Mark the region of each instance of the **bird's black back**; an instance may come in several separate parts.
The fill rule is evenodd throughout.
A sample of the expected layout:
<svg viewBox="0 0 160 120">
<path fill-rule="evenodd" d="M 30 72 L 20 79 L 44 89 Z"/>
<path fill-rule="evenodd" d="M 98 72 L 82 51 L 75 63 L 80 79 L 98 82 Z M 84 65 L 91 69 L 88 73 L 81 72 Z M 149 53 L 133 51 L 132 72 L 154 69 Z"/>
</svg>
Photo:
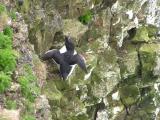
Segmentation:
<svg viewBox="0 0 160 120">
<path fill-rule="evenodd" d="M 68 51 L 62 54 L 63 58 L 63 60 L 69 64 L 70 66 L 71 62 L 70 64 L 71 60 L 72 62 L 74 51 Z"/>
</svg>

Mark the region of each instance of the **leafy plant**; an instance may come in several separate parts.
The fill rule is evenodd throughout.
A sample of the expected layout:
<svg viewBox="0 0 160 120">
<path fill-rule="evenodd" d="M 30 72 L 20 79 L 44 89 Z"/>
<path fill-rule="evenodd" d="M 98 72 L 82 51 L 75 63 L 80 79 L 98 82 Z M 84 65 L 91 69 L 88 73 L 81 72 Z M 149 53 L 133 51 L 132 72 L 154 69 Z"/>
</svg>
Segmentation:
<svg viewBox="0 0 160 120">
<path fill-rule="evenodd" d="M 25 74 L 23 76 L 19 77 L 19 82 L 21 86 L 21 91 L 23 96 L 32 102 L 33 102 L 36 96 L 35 95 L 39 94 L 39 89 L 36 83 L 36 78 L 32 71 L 32 69 L 28 64 L 24 66 L 25 70 Z"/>
<path fill-rule="evenodd" d="M 1 31 L 0 34 L 0 49 L 7 49 L 5 48 L 9 49 L 13 48 L 12 47 L 11 43 L 12 44 L 11 38 L 10 38 L 2 33 Z"/>
<path fill-rule="evenodd" d="M 87 25 L 92 19 L 92 15 L 91 11 L 87 11 L 86 13 L 78 18 L 81 23 L 85 25 Z"/>
<path fill-rule="evenodd" d="M 4 35 L 6 35 L 11 38 L 13 37 L 13 29 L 9 26 L 5 27 L 5 29 L 3 31 Z"/>
<path fill-rule="evenodd" d="M 19 82 L 21 86 L 21 91 L 23 96 L 31 101 L 34 101 L 34 96 L 32 94 L 31 88 L 32 89 L 30 85 L 30 83 L 26 76 L 22 76 L 21 78 L 20 76 Z"/>
<path fill-rule="evenodd" d="M 6 100 L 5 105 L 6 103 L 6 108 L 9 109 L 16 109 L 17 108 L 17 104 L 16 101 L 10 100 Z"/>
<path fill-rule="evenodd" d="M 0 93 L 3 93 L 11 84 L 11 77 L 10 76 L 5 74 L 4 72 L 0 72 Z"/>
<path fill-rule="evenodd" d="M 14 68 L 15 70 L 16 64 L 16 57 L 14 55 L 13 51 L 8 49 L 0 49 L 0 71 L 9 72 L 13 72 Z"/>
</svg>

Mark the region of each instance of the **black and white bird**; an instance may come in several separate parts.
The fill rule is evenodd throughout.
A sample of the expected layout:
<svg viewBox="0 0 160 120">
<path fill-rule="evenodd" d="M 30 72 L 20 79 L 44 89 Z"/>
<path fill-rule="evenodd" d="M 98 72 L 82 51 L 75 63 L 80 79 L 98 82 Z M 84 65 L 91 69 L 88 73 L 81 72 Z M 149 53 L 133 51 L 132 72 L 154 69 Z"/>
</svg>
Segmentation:
<svg viewBox="0 0 160 120">
<path fill-rule="evenodd" d="M 85 59 L 81 55 L 76 53 L 75 47 L 70 37 L 66 36 L 65 37 L 65 46 L 63 46 L 60 50 L 54 49 L 48 51 L 42 56 L 42 60 L 47 60 L 52 59 L 60 66 L 59 70 L 60 68 L 60 74 L 63 79 L 63 80 L 67 79 L 68 76 L 70 76 L 76 64 L 78 64 L 80 68 L 86 72 L 87 74 L 87 69 L 85 63 Z"/>
</svg>

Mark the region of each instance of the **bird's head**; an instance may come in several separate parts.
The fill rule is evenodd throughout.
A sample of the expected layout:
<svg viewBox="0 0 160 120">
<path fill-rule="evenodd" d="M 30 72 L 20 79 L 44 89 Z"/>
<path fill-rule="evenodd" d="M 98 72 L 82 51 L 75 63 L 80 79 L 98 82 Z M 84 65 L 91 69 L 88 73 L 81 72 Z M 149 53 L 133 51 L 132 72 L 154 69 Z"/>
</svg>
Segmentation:
<svg viewBox="0 0 160 120">
<path fill-rule="evenodd" d="M 74 51 L 75 46 L 74 45 L 73 41 L 71 40 L 70 36 L 65 36 L 65 45 L 67 50 L 70 51 Z"/>
</svg>

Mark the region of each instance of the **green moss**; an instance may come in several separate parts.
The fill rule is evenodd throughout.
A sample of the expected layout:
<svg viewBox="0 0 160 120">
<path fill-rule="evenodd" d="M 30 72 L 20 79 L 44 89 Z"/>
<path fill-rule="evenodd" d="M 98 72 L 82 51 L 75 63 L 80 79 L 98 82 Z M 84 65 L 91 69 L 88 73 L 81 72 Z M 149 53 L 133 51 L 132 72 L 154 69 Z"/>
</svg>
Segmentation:
<svg viewBox="0 0 160 120">
<path fill-rule="evenodd" d="M 145 26 L 141 26 L 143 27 L 138 28 L 136 34 L 132 40 L 134 42 L 148 42 L 150 39 L 148 35 L 148 31 L 146 27 Z"/>
<path fill-rule="evenodd" d="M 158 28 L 156 26 L 152 25 L 148 25 L 148 27 L 147 25 L 148 35 L 150 38 L 156 36 L 157 32 L 158 32 Z"/>
<path fill-rule="evenodd" d="M 154 105 L 155 92 L 154 88 L 153 91 L 151 88 L 151 90 L 147 92 L 144 96 L 143 98 L 142 96 L 142 99 L 139 104 L 139 105 L 141 108 L 141 110 L 144 110 L 147 114 L 151 113 L 155 113 L 154 112 L 156 108 L 155 103 Z"/>
<path fill-rule="evenodd" d="M 118 62 L 120 69 L 121 78 L 124 79 L 130 78 L 126 81 L 128 81 L 131 77 L 131 80 L 133 75 L 133 77 L 137 75 L 137 67 L 139 64 L 137 53 L 136 47 L 134 45 L 127 43 L 125 45 L 124 43 L 123 50 L 120 50 L 122 51 L 118 53 L 120 57 L 119 56 Z"/>
<path fill-rule="evenodd" d="M 153 72 L 156 65 L 156 58 L 158 50 L 158 49 L 160 46 L 157 44 L 144 44 L 140 49 L 140 57 L 142 65 L 142 76 L 143 82 L 149 82 L 153 81 L 153 80 L 156 76 L 153 75 Z"/>
<path fill-rule="evenodd" d="M 17 104 L 16 101 L 12 100 L 6 100 L 5 103 L 7 109 L 16 109 L 17 108 Z"/>
<path fill-rule="evenodd" d="M 91 77 L 91 84 L 96 84 L 94 83 L 99 84 L 101 82 L 101 78 L 99 72 L 100 71 L 97 71 L 93 70 Z"/>
<path fill-rule="evenodd" d="M 124 84 L 131 85 L 135 85 L 135 84 L 140 82 L 140 81 L 137 77 L 136 75 L 128 75 L 130 76 L 126 76 L 128 77 L 124 79 L 120 82 L 123 82 Z"/>
<path fill-rule="evenodd" d="M 4 72 L 0 72 L 0 93 L 3 93 L 6 89 L 10 87 L 11 83 L 11 77 L 10 76 L 5 74 Z"/>
<path fill-rule="evenodd" d="M 83 14 L 85 15 L 83 15 L 78 18 L 80 22 L 84 24 L 85 25 L 87 25 L 92 19 L 92 15 L 91 11 L 87 11 Z"/>
<path fill-rule="evenodd" d="M 61 83 L 65 81 L 59 82 L 57 80 L 56 84 L 54 81 L 48 81 L 45 87 L 44 93 L 46 93 L 44 94 L 48 96 L 47 97 L 51 100 L 55 100 L 59 101 L 62 97 L 63 96 L 61 92 L 61 90 L 65 89 L 65 85 L 64 87 L 65 84 Z"/>
<path fill-rule="evenodd" d="M 151 53 L 155 52 L 159 47 L 159 45 L 157 44 L 143 44 L 141 48 L 140 47 L 140 52 L 144 52 Z"/>
<path fill-rule="evenodd" d="M 148 71 L 153 71 L 153 69 L 155 66 L 156 53 L 155 52 L 151 53 L 144 52 L 142 53 L 141 54 L 142 59 L 143 57 L 142 61 L 143 67 L 142 65 L 143 69 L 143 70 Z"/>
<path fill-rule="evenodd" d="M 2 33 L 1 31 L 0 33 L 0 49 L 7 49 L 5 48 L 10 49 L 12 48 L 12 43 L 11 38 L 10 38 Z"/>
<path fill-rule="evenodd" d="M 0 71 L 9 72 L 13 72 L 14 68 L 15 70 L 16 64 L 16 58 L 13 53 L 14 52 L 8 49 L 0 49 Z"/>
<path fill-rule="evenodd" d="M 93 0 L 94 4 L 96 5 L 101 3 L 103 1 L 101 0 Z"/>
<path fill-rule="evenodd" d="M 155 39 L 155 37 L 158 31 L 158 28 L 156 26 L 152 25 L 147 25 L 149 26 L 141 26 L 141 27 L 137 29 L 136 34 L 132 40 L 132 41 L 137 43 L 138 42 L 148 42 Z"/>
<path fill-rule="evenodd" d="M 3 31 L 4 35 L 5 35 L 11 38 L 12 40 L 13 34 L 13 29 L 9 26 L 5 27 L 5 29 Z"/>
<path fill-rule="evenodd" d="M 119 90 L 120 90 L 120 96 L 122 100 L 123 104 L 125 104 L 127 106 L 131 105 L 135 103 L 136 103 L 140 96 L 139 90 L 137 86 L 135 85 L 124 85 L 126 86 L 122 86 Z"/>
</svg>

